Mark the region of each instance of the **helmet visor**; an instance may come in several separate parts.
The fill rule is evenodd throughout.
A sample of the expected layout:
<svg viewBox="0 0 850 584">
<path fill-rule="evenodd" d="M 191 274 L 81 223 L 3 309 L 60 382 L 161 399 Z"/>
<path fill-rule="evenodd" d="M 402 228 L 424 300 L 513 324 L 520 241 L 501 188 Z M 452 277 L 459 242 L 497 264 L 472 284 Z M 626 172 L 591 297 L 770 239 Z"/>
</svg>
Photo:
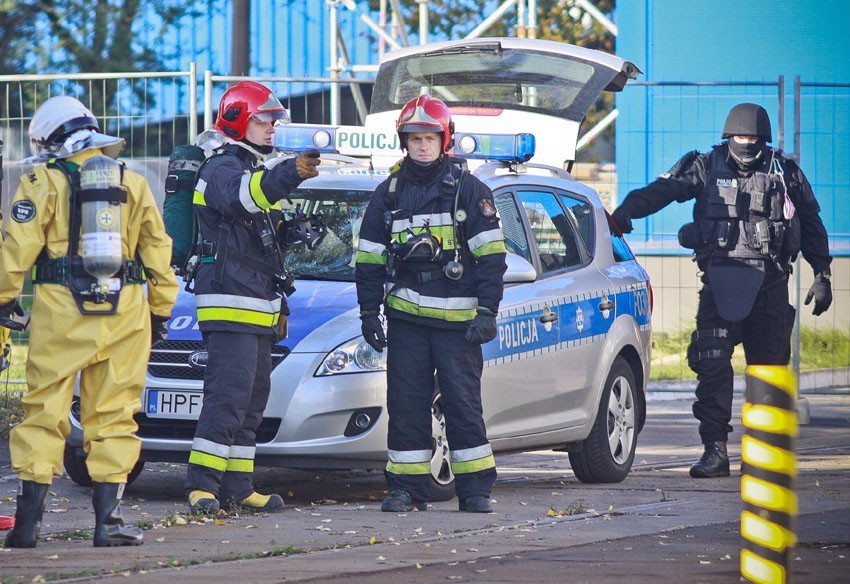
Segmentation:
<svg viewBox="0 0 850 584">
<path fill-rule="evenodd" d="M 275 125 L 283 124 L 287 124 L 291 122 L 290 116 L 286 110 L 282 109 L 281 110 L 258 112 L 252 115 L 252 119 L 253 119 L 261 123 L 275 122 Z"/>
</svg>

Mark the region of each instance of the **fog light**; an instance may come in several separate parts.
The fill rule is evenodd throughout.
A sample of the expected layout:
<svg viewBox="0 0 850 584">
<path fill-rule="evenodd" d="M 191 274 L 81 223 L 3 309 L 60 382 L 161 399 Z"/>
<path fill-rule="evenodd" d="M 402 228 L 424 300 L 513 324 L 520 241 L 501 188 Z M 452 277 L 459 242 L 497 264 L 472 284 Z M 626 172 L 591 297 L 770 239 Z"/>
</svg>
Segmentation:
<svg viewBox="0 0 850 584">
<path fill-rule="evenodd" d="M 70 410 L 71 415 L 78 421 L 81 419 L 81 406 L 79 397 L 73 397 Z"/>
<path fill-rule="evenodd" d="M 344 432 L 344 436 L 349 437 L 361 434 L 373 427 L 381 412 L 381 407 L 375 407 L 373 408 L 366 408 L 355 410 L 350 417 Z"/>
</svg>

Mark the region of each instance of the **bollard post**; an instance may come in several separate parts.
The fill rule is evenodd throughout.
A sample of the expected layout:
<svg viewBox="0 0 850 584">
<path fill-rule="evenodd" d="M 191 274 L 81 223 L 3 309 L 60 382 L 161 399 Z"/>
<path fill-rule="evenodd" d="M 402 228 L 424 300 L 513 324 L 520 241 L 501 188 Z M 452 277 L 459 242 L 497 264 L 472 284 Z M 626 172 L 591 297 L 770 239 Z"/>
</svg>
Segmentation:
<svg viewBox="0 0 850 584">
<path fill-rule="evenodd" d="M 783 584 L 790 581 L 789 558 L 791 550 L 796 543 L 795 526 L 798 503 L 794 485 L 797 466 L 795 447 L 798 431 L 797 406 L 797 381 L 792 369 L 782 366 L 755 366 L 746 367 L 746 402 L 743 407 L 742 420 L 745 431 L 742 441 L 741 491 L 743 510 L 741 516 L 741 533 L 745 543 L 741 553 L 741 575 L 748 580 L 761 584 Z"/>
</svg>

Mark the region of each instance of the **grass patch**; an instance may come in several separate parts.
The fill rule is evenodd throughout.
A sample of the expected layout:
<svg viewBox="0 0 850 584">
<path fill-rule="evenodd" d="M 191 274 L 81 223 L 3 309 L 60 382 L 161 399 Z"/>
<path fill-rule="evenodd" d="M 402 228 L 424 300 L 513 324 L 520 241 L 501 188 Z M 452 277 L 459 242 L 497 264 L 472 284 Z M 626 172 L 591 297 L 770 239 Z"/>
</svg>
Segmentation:
<svg viewBox="0 0 850 584">
<path fill-rule="evenodd" d="M 800 335 L 800 366 L 802 371 L 850 367 L 850 333 L 836 329 L 804 328 Z M 689 379 L 697 379 L 687 364 L 687 348 L 690 343 L 691 329 L 673 334 L 653 334 L 650 379 L 654 381 Z M 739 344 L 735 349 L 732 360 L 733 369 L 736 375 L 743 375 L 746 367 L 743 347 Z"/>
<path fill-rule="evenodd" d="M 27 346 L 13 343 L 11 355 L 11 366 L 4 371 L 0 372 L 0 439 L 7 438 L 12 427 L 21 421 L 23 414 L 21 399 L 26 390 L 25 375 L 25 370 L 27 351 Z"/>
</svg>

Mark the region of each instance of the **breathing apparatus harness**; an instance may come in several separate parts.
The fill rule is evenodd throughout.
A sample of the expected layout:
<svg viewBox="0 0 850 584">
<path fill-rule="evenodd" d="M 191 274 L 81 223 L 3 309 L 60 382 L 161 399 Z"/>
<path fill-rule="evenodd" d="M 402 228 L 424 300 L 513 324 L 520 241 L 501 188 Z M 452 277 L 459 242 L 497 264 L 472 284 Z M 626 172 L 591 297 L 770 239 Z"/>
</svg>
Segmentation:
<svg viewBox="0 0 850 584">
<path fill-rule="evenodd" d="M 452 220 L 452 232 L 455 246 L 453 259 L 435 269 L 427 264 L 439 264 L 442 258 L 443 249 L 441 243 L 431 232 L 430 221 L 426 220 L 418 234 L 409 226 L 403 231 L 409 235 L 404 243 L 393 241 L 387 246 L 388 259 L 387 264 L 387 273 L 390 278 L 398 278 L 401 266 L 407 268 L 403 273 L 414 275 L 418 283 L 425 283 L 444 277 L 453 281 L 460 280 L 464 272 L 461 255 L 461 249 L 464 244 L 464 235 L 460 225 L 466 218 L 466 212 L 458 207 L 461 188 L 466 171 L 461 164 L 450 162 L 449 172 L 444 175 L 440 185 L 441 191 L 454 193 Z M 400 214 L 409 214 L 408 210 L 400 209 L 392 211 L 397 205 L 398 176 L 392 176 L 385 197 L 385 207 L 384 220 L 387 231 L 391 234 L 394 219 Z M 459 177 L 455 178 L 452 171 L 453 167 L 460 170 Z"/>
<path fill-rule="evenodd" d="M 69 241 L 68 248 L 65 256 L 54 258 L 47 257 L 46 248 L 42 250 L 32 272 L 32 283 L 37 284 L 45 283 L 60 284 L 68 287 L 82 315 L 108 315 L 116 313 L 121 289 L 128 284 L 141 284 L 145 282 L 146 276 L 142 262 L 138 259 L 130 260 L 125 259 L 113 277 L 113 284 L 107 292 L 98 286 L 97 279 L 88 273 L 83 266 L 83 258 L 78 254 L 81 226 L 81 205 L 86 202 L 108 201 L 112 203 L 125 204 L 127 200 L 127 192 L 123 187 L 103 189 L 82 189 L 80 185 L 80 170 L 78 166 L 61 159 L 54 159 L 49 162 L 47 167 L 60 169 L 66 177 L 70 186 L 70 198 Z M 98 304 L 109 304 L 110 308 L 103 310 L 89 310 L 83 305 L 87 302 Z M 121 184 L 123 184 L 124 163 L 119 163 L 121 170 Z"/>
</svg>

